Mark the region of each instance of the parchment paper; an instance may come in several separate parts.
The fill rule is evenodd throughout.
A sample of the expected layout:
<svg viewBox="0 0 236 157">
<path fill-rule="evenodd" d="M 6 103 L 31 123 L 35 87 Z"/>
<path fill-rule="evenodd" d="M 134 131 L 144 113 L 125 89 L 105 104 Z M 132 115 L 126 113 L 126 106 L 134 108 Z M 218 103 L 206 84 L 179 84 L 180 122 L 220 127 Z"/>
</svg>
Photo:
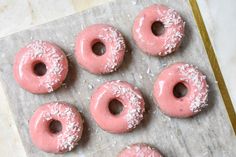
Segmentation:
<svg viewBox="0 0 236 157">
<path fill-rule="evenodd" d="M 29 157 L 51 157 L 55 156 L 78 157 L 111 157 L 115 156 L 126 146 L 137 142 L 149 144 L 157 148 L 167 157 L 236 157 L 236 140 L 232 129 L 217 85 L 201 39 L 189 5 L 187 0 L 116 0 L 116 1 L 79 13 L 11 35 L 0 40 L 0 77 L 12 111 L 26 152 Z M 193 118 L 183 119 L 170 118 L 161 113 L 153 101 L 152 96 L 153 83 L 157 74 L 166 66 L 179 61 L 182 61 L 193 64 L 198 66 L 201 71 L 207 75 L 207 80 L 210 86 L 209 99 L 209 107 L 204 111 Z M 20 88 L 13 78 L 12 67 L 14 56 L 19 49 L 27 43 L 35 39 L 47 40 L 58 44 L 66 53 L 70 63 L 70 71 L 64 85 L 58 90 L 50 94 L 42 95 L 34 95 Z M 146 104 L 146 110 L 144 119 L 140 125 L 133 131 L 129 133 L 119 135 L 107 133 L 98 127 L 89 114 L 89 99 L 93 89 L 108 80 L 113 80 L 118 79 L 127 81 L 140 88 L 145 98 Z M 85 126 L 82 139 L 76 149 L 71 152 L 60 155 L 49 154 L 41 151 L 32 145 L 28 131 L 28 121 L 37 107 L 44 103 L 57 100 L 66 101 L 75 105 L 81 112 L 85 121 Z M 166 57 L 153 57 L 146 55 L 139 50 L 132 39 L 131 30 L 134 19 L 140 10 L 154 3 L 158 3 L 165 4 L 175 9 L 179 12 L 186 22 L 186 35 L 182 44 L 178 51 Z M 113 74 L 99 76 L 91 74 L 84 70 L 76 63 L 74 55 L 74 43 L 76 35 L 87 26 L 96 23 L 107 23 L 116 27 L 122 32 L 126 39 L 129 50 L 126 54 L 124 62 L 119 70 Z"/>
</svg>

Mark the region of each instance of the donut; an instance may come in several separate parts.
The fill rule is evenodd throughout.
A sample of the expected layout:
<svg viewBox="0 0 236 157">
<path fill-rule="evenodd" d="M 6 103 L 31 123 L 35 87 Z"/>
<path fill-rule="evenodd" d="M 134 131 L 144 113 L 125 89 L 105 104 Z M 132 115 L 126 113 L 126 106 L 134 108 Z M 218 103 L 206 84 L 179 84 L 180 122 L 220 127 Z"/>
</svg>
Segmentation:
<svg viewBox="0 0 236 157">
<path fill-rule="evenodd" d="M 109 25 L 105 24 L 96 24 L 89 26 L 81 32 L 78 35 L 76 41 L 75 55 L 78 62 L 82 67 L 91 73 L 96 74 L 103 74 L 110 73 L 116 71 L 121 64 L 123 60 L 125 53 L 125 42 L 123 37 L 121 33 L 115 28 Z M 93 50 L 93 46 L 98 43 L 103 44 L 105 47 L 105 53 L 99 55 L 95 54 Z"/>
<path fill-rule="evenodd" d="M 122 133 L 127 132 L 135 128 L 140 122 L 143 118 L 143 114 L 145 110 L 145 103 L 140 91 L 137 88 L 126 82 L 118 80 L 114 81 L 109 81 L 103 84 L 96 89 L 93 93 L 90 100 L 90 111 L 92 116 L 96 122 L 102 129 L 111 133 Z M 123 107 L 123 109 L 118 115 L 114 115 L 109 109 L 109 105 L 112 100 L 117 100 L 122 103 Z"/>
<path fill-rule="evenodd" d="M 64 102 L 51 102 L 53 103 L 48 103 L 41 106 L 37 109 L 31 118 L 29 122 L 29 131 L 33 144 L 40 149 L 46 152 L 51 153 L 64 153 L 73 149 L 78 143 L 82 135 L 83 127 L 83 121 L 80 114 L 77 109 L 73 106 Z M 61 129 L 56 130 L 50 127 L 55 121 L 61 125 Z"/>
<path fill-rule="evenodd" d="M 13 69 L 14 78 L 19 85 L 26 90 L 32 93 L 38 94 L 49 93 L 59 88 L 65 79 L 67 75 L 68 71 L 68 62 L 66 57 L 63 51 L 56 45 L 46 41 L 37 40 L 30 43 L 24 47 L 20 49 L 18 53 L 16 54 Z M 40 65 L 45 67 L 45 73 L 37 72 L 35 68 Z M 42 71 L 42 69 L 37 69 Z"/>
<path fill-rule="evenodd" d="M 167 7 L 167 6 L 156 4 L 154 4 L 142 10 L 135 19 L 132 30 L 133 38 L 138 47 L 144 52 L 150 55 L 157 56 L 164 56 L 173 52 L 178 48 L 183 38 L 184 34 L 185 23 L 179 14 L 173 9 Z M 163 26 L 164 31 L 156 35 L 153 33 L 152 28 L 153 27 L 155 23 L 159 24 L 159 29 Z"/>
<path fill-rule="evenodd" d="M 208 85 L 206 80 L 206 76 L 201 73 L 196 66 L 184 63 L 178 63 L 171 65 L 162 71 L 157 78 L 154 84 L 154 88 L 153 92 L 154 100 L 161 110 L 167 115 L 172 117 L 176 117 L 183 118 L 193 116 L 199 112 L 209 104 L 207 104 L 208 92 Z M 185 87 L 187 91 L 185 95 L 177 96 L 173 93 L 175 88 L 178 84 L 180 84 Z"/>
<path fill-rule="evenodd" d="M 134 144 L 130 146 L 127 146 L 124 150 L 119 153 L 118 157 L 162 157 L 162 155 L 154 148 L 153 148 L 146 144 Z"/>
</svg>

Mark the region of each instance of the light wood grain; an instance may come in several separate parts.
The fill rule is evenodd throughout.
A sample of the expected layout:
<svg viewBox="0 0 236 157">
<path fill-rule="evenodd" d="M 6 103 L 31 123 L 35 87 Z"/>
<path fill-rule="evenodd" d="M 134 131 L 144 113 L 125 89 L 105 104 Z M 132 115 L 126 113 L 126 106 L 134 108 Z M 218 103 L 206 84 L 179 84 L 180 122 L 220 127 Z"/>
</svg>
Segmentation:
<svg viewBox="0 0 236 157">
<path fill-rule="evenodd" d="M 170 157 L 178 156 L 185 157 L 232 157 L 236 156 L 236 140 L 232 129 L 217 85 L 198 31 L 187 0 L 182 0 L 171 1 L 165 0 L 140 0 L 136 1 L 118 0 L 113 2 L 64 18 L 20 32 L 2 39 L 0 43 L 0 52 L 6 54 L 0 61 L 0 76 L 8 101 L 16 122 L 18 130 L 25 148 L 26 152 L 29 157 L 40 156 L 50 157 L 55 156 L 62 156 L 75 157 L 80 156 L 93 157 L 110 157 L 115 156 L 127 145 L 138 142 L 142 142 L 150 144 L 158 148 L 165 156 Z M 180 119 L 170 118 L 161 113 L 152 100 L 152 91 L 154 78 L 165 66 L 180 61 L 191 63 L 198 66 L 207 76 L 210 87 L 209 100 L 210 105 L 207 110 L 192 118 L 186 119 Z M 12 73 L 12 66 L 15 53 L 24 45 L 34 39 L 48 40 L 54 42 L 64 49 L 68 56 L 70 63 L 70 68 L 69 75 L 66 81 L 67 87 L 63 87 L 55 92 L 45 95 L 34 95 L 20 88 L 14 80 Z M 135 85 L 141 89 L 145 98 L 147 106 L 144 119 L 140 125 L 132 132 L 126 134 L 118 135 L 110 134 L 100 129 L 92 119 L 88 110 L 89 100 L 92 90 L 87 86 L 90 84 L 96 87 L 105 81 L 117 79 L 125 80 Z M 44 103 L 57 100 L 63 100 L 73 104 L 79 108 L 85 120 L 85 131 L 78 147 L 73 151 L 64 155 L 56 155 L 44 153 L 33 146 L 29 137 L 28 130 L 28 121 L 36 108 Z M 138 12 L 145 7 L 158 2 L 165 4 L 178 10 L 186 22 L 186 36 L 179 50 L 175 53 L 166 57 L 161 58 L 148 56 L 144 54 L 137 48 L 132 39 L 131 30 L 133 21 Z M 84 27 L 97 23 L 106 23 L 116 26 L 125 36 L 130 50 L 126 55 L 125 60 L 119 71 L 110 75 L 98 76 L 89 73 L 78 66 L 73 55 L 75 37 Z M 152 74 L 146 74 L 149 67 Z"/>
</svg>

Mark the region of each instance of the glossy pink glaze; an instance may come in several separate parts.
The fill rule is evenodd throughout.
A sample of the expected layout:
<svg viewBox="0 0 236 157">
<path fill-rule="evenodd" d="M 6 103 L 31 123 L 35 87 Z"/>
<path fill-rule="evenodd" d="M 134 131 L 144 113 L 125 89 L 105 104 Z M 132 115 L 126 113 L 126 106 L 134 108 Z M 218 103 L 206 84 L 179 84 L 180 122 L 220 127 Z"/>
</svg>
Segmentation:
<svg viewBox="0 0 236 157">
<path fill-rule="evenodd" d="M 139 13 L 134 22 L 133 27 L 133 38 L 140 49 L 146 53 L 150 55 L 155 55 L 164 56 L 176 50 L 180 44 L 184 35 L 184 31 L 185 23 L 178 13 L 174 10 L 163 5 L 154 4 L 144 9 Z M 164 26 L 164 33 L 159 36 L 154 35 L 151 28 L 153 23 L 158 21 L 161 22 Z"/>
<path fill-rule="evenodd" d="M 162 156 L 156 149 L 152 148 L 149 146 L 145 144 L 134 144 L 130 146 L 129 146 L 125 149 L 119 153 L 118 157 L 162 157 Z"/>
<path fill-rule="evenodd" d="M 143 113 L 145 110 L 145 103 L 140 91 L 135 87 L 128 83 L 123 81 L 118 80 L 116 81 L 110 81 L 103 84 L 95 90 L 92 96 L 91 95 L 90 106 L 90 111 L 94 119 L 101 128 L 109 132 L 114 133 L 122 133 L 127 132 L 135 128 L 140 122 L 143 118 Z M 114 115 L 110 112 L 109 107 L 109 103 L 115 99 L 119 101 L 123 104 L 123 109 L 121 113 L 117 115 Z"/>
<path fill-rule="evenodd" d="M 82 135 L 83 127 L 83 121 L 78 111 L 75 107 L 64 102 L 54 102 L 52 103 L 44 104 L 37 109 L 31 118 L 29 124 L 29 131 L 31 138 L 31 139 L 35 146 L 36 146 L 40 149 L 46 152 L 53 153 L 63 153 L 71 150 L 76 146 Z M 52 133 L 49 128 L 50 122 L 52 122 L 52 120 L 56 120 L 60 121 L 62 125 L 62 129 L 60 132 L 56 133 Z"/>
<path fill-rule="evenodd" d="M 30 43 L 24 47 L 19 50 L 15 57 L 14 65 L 13 70 L 15 80 L 16 80 L 21 87 L 30 92 L 39 94 L 52 92 L 54 90 L 60 87 L 62 83 L 65 79 L 68 71 L 68 64 L 67 59 L 63 51 L 59 47 L 54 44 L 50 43 L 51 42 L 37 40 Z M 43 76 L 39 76 L 34 73 L 34 66 L 40 62 L 46 65 L 47 72 Z"/>
<path fill-rule="evenodd" d="M 121 64 L 123 60 L 125 52 L 125 42 L 123 37 L 121 33 L 115 28 L 109 25 L 103 24 L 96 24 L 88 27 L 81 32 L 79 34 L 76 40 L 76 45 L 75 52 L 76 58 L 79 64 L 84 68 L 90 72 L 96 74 L 103 74 L 110 73 L 116 70 Z M 105 46 L 106 50 L 104 54 L 100 56 L 97 55 L 93 52 L 92 47 L 96 42 L 102 42 Z"/>
<path fill-rule="evenodd" d="M 206 80 L 206 76 L 201 73 L 195 66 L 184 63 L 177 63 L 168 67 L 161 72 L 157 78 L 154 84 L 154 92 L 153 90 L 154 99 L 164 113 L 172 117 L 189 117 L 194 115 L 202 110 L 202 108 L 207 107 L 208 87 Z M 183 83 L 187 88 L 188 92 L 184 97 L 176 98 L 173 93 L 174 86 L 179 83 Z"/>
</svg>

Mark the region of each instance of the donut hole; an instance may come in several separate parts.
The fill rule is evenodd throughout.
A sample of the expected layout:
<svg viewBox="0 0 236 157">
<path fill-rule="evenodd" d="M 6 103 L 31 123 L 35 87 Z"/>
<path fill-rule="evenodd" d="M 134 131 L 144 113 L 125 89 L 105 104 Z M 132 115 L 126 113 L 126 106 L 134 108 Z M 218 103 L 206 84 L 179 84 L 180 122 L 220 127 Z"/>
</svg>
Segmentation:
<svg viewBox="0 0 236 157">
<path fill-rule="evenodd" d="M 56 120 L 52 120 L 49 125 L 49 129 L 51 133 L 56 134 L 62 131 L 62 125 L 60 121 Z"/>
<path fill-rule="evenodd" d="M 39 62 L 35 64 L 33 69 L 34 73 L 38 76 L 42 76 L 46 74 L 47 70 L 46 66 L 43 62 Z"/>
<path fill-rule="evenodd" d="M 106 48 L 104 44 L 100 41 L 98 41 L 94 43 L 92 47 L 92 49 L 93 53 L 97 55 L 97 56 L 101 56 L 106 52 Z"/>
<path fill-rule="evenodd" d="M 123 105 L 119 100 L 116 99 L 112 100 L 109 104 L 109 111 L 114 115 L 119 115 L 123 110 Z"/>
<path fill-rule="evenodd" d="M 176 84 L 173 90 L 173 93 L 176 98 L 181 98 L 185 96 L 186 96 L 186 95 L 188 91 L 187 87 L 182 83 L 177 83 L 179 84 Z"/>
<path fill-rule="evenodd" d="M 152 32 L 155 36 L 159 36 L 163 34 L 165 30 L 164 25 L 163 23 L 159 21 L 155 21 L 152 25 L 151 28 Z"/>
</svg>

